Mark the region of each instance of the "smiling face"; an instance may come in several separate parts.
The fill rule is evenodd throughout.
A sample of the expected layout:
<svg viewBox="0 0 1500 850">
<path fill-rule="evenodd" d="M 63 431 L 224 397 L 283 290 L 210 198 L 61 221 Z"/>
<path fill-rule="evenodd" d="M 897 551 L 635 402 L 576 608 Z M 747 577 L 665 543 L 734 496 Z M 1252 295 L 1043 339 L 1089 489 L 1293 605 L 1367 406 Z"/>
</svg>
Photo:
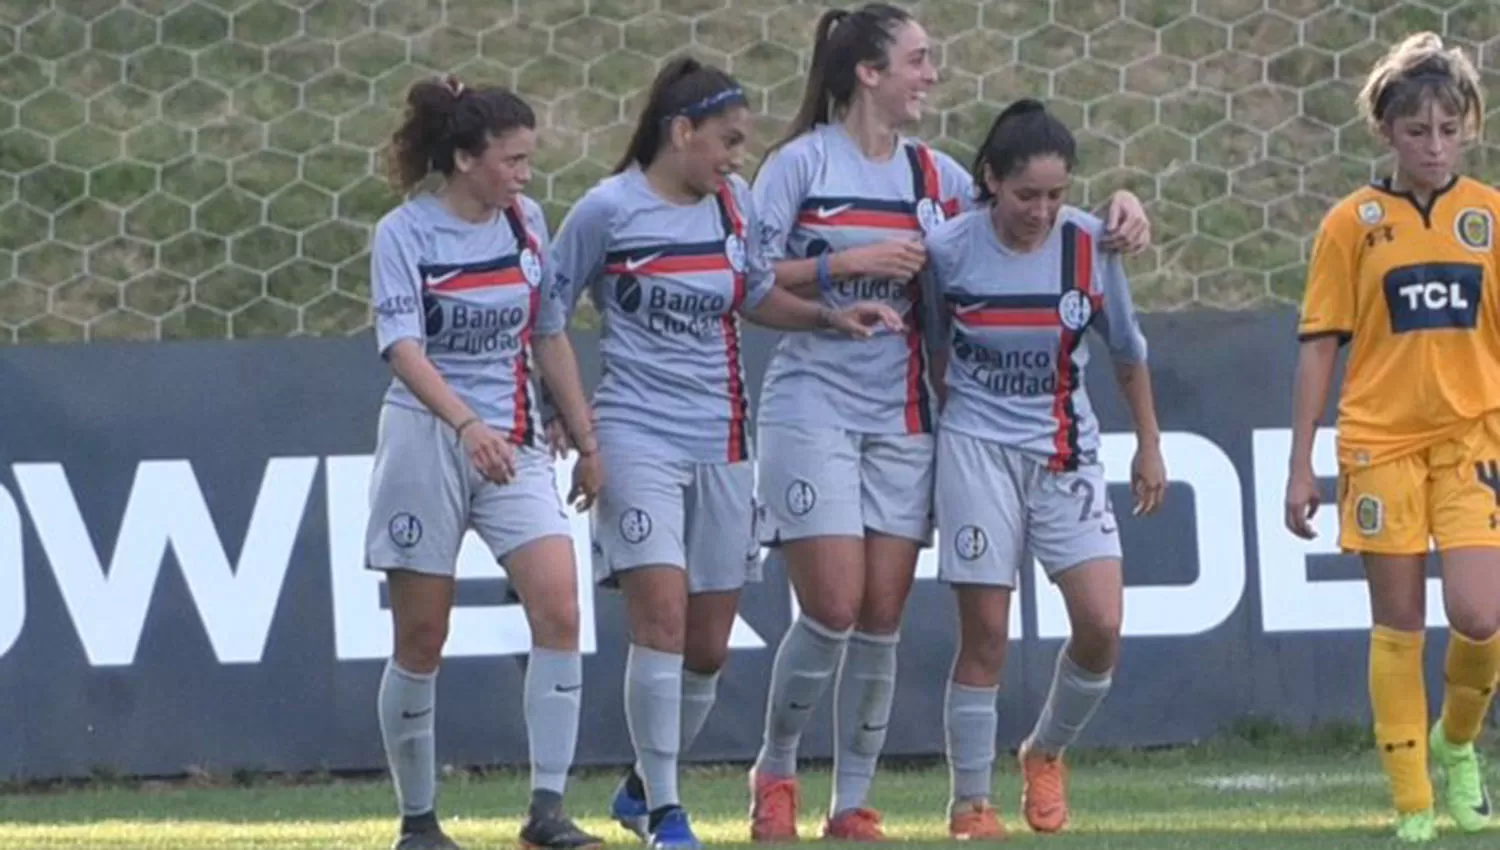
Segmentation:
<svg viewBox="0 0 1500 850">
<path fill-rule="evenodd" d="M 859 65 L 858 78 L 878 113 L 893 126 L 906 126 L 920 122 L 930 92 L 939 79 L 932 59 L 928 35 L 917 21 L 909 20 L 900 24 L 892 31 L 883 68 L 876 68 L 871 62 Z"/>
<path fill-rule="evenodd" d="M 1063 157 L 1053 154 L 1041 154 L 1032 157 L 1014 169 L 1013 173 L 998 179 L 986 164 L 984 177 L 987 187 L 993 195 L 993 212 L 999 231 L 1011 246 L 1026 249 L 1036 246 L 1051 231 L 1066 199 L 1072 176 Z"/>
<path fill-rule="evenodd" d="M 730 175 L 737 172 L 743 165 L 746 144 L 751 130 L 751 114 L 746 106 L 735 105 L 717 114 L 705 117 L 695 128 L 687 118 L 674 118 L 672 131 L 674 143 L 681 153 L 684 180 L 693 191 L 703 194 L 711 194 L 717 192 Z"/>
</svg>

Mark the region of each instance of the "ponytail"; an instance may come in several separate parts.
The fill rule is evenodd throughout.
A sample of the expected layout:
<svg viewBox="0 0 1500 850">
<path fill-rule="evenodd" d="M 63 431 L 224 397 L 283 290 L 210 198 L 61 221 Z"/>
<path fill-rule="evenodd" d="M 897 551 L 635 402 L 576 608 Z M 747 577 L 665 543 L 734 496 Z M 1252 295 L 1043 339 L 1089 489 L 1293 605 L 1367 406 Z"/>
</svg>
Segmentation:
<svg viewBox="0 0 1500 850">
<path fill-rule="evenodd" d="M 815 33 L 813 50 L 802 101 L 784 136 L 771 147 L 767 154 L 822 124 L 831 123 L 838 113 L 850 106 L 858 86 L 856 71 L 858 65 L 868 63 L 882 70 L 889 65 L 889 49 L 897 29 L 912 19 L 906 11 L 886 3 L 869 3 L 856 10 L 830 9 L 820 17 Z"/>
<path fill-rule="evenodd" d="M 988 202 L 994 197 L 985 178 L 986 165 L 993 177 L 999 181 L 1017 172 L 1036 156 L 1054 155 L 1061 158 L 1070 172 L 1076 164 L 1076 140 L 1065 124 L 1045 109 L 1044 103 L 1032 98 L 1022 98 L 1009 105 L 996 117 L 977 153 L 973 168 L 973 177 L 978 192 L 977 201 Z"/>
<path fill-rule="evenodd" d="M 503 87 L 468 88 L 453 75 L 439 80 L 423 80 L 412 84 L 407 93 L 405 118 L 392 136 L 386 155 L 386 168 L 390 182 L 402 195 L 408 194 L 433 171 L 449 177 L 454 170 L 456 153 L 461 150 L 477 157 L 483 154 L 490 140 L 518 128 L 536 129 L 535 113 L 528 104 L 513 92 Z"/>
<path fill-rule="evenodd" d="M 721 114 L 736 106 L 747 106 L 747 101 L 743 91 L 733 77 L 715 67 L 704 64 L 691 57 L 679 57 L 668 62 L 656 76 L 625 152 L 611 173 L 618 174 L 635 165 L 648 168 L 665 141 L 664 136 L 672 120 L 678 117 L 687 118 L 695 128 L 706 119 Z"/>
</svg>

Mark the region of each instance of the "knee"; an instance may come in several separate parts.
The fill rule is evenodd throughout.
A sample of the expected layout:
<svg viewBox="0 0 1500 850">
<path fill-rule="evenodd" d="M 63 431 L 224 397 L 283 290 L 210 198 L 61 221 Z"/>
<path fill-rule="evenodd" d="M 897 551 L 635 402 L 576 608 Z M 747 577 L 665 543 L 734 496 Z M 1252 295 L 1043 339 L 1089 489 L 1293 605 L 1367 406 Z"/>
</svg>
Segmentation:
<svg viewBox="0 0 1500 850">
<path fill-rule="evenodd" d="M 1426 621 L 1424 600 L 1419 599 L 1415 600 L 1390 596 L 1378 599 L 1372 598 L 1372 617 L 1374 624 L 1380 626 L 1398 631 L 1409 632 L 1424 630 Z M 1449 612 L 1449 618 L 1453 619 L 1453 612 Z"/>
<path fill-rule="evenodd" d="M 1118 658 L 1121 633 L 1121 619 L 1118 612 L 1088 618 L 1075 626 L 1070 641 L 1070 656 L 1081 666 L 1094 672 L 1104 672 L 1114 667 Z"/>
<path fill-rule="evenodd" d="M 861 631 L 870 634 L 894 634 L 900 629 L 905 599 L 893 599 L 883 596 L 878 598 L 864 600 L 859 617 L 858 625 Z"/>
<path fill-rule="evenodd" d="M 686 626 L 682 610 L 678 609 L 654 611 L 637 616 L 631 624 L 631 639 L 636 645 L 662 652 L 681 654 L 684 650 Z"/>
<path fill-rule="evenodd" d="M 689 645 L 684 648 L 684 664 L 685 668 L 695 673 L 706 676 L 717 674 L 727 664 L 728 646 L 711 646 Z"/>
<path fill-rule="evenodd" d="M 580 614 L 576 594 L 555 594 L 534 602 L 526 607 L 534 644 L 552 649 L 565 650 L 577 650 L 580 625 Z"/>
<path fill-rule="evenodd" d="M 845 633 L 854 627 L 858 618 L 858 607 L 856 602 L 846 599 L 818 598 L 801 605 L 802 613 L 830 632 Z"/>
<path fill-rule="evenodd" d="M 1009 637 L 1005 628 L 991 628 L 975 629 L 965 629 L 960 641 L 959 654 L 959 661 L 963 666 L 981 670 L 990 675 L 996 675 L 1003 666 Z"/>
<path fill-rule="evenodd" d="M 1496 610 L 1494 606 L 1470 605 L 1450 605 L 1447 617 L 1451 629 L 1473 642 L 1480 643 L 1486 642 L 1500 632 L 1500 610 Z"/>
<path fill-rule="evenodd" d="M 415 674 L 427 674 L 438 668 L 448 631 L 448 623 L 444 617 L 419 618 L 405 623 L 396 637 L 396 661 L 404 669 Z"/>
</svg>

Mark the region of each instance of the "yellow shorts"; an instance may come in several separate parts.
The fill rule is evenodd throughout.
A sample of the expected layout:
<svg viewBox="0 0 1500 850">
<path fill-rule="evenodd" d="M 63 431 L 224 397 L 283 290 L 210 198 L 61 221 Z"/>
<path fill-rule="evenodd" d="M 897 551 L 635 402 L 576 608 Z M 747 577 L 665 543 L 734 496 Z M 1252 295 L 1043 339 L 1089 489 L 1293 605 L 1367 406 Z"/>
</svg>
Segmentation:
<svg viewBox="0 0 1500 850">
<path fill-rule="evenodd" d="M 1341 468 L 1339 481 L 1340 547 L 1349 552 L 1389 554 L 1425 554 L 1434 540 L 1439 551 L 1468 546 L 1500 547 L 1500 414 L 1491 414 L 1458 436 L 1377 466 Z"/>
</svg>

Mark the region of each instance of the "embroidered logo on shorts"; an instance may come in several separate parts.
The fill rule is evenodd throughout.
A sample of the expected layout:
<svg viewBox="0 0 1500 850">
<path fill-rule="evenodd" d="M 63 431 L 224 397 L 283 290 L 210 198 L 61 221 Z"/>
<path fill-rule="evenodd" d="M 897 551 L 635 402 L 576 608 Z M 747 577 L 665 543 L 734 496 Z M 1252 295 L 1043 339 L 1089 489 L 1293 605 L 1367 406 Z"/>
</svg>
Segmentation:
<svg viewBox="0 0 1500 850">
<path fill-rule="evenodd" d="M 619 529 L 622 537 L 631 544 L 638 544 L 650 537 L 653 527 L 652 521 L 648 513 L 638 508 L 631 508 L 623 512 L 619 521 Z"/>
<path fill-rule="evenodd" d="M 817 493 L 815 487 L 808 481 L 799 478 L 795 480 L 788 486 L 785 496 L 788 511 L 795 516 L 805 516 L 814 508 L 817 502 Z"/>
<path fill-rule="evenodd" d="M 388 533 L 393 543 L 401 549 L 410 549 L 417 545 L 421 540 L 423 533 L 423 526 L 419 519 L 411 513 L 402 512 L 394 515 L 388 523 Z"/>
<path fill-rule="evenodd" d="M 955 551 L 962 560 L 969 561 L 976 560 L 987 552 L 989 544 L 987 536 L 983 529 L 973 525 L 967 525 L 960 528 L 954 538 Z"/>
<path fill-rule="evenodd" d="M 1491 248 L 1493 240 L 1492 234 L 1493 226 L 1491 214 L 1486 210 L 1475 208 L 1470 208 L 1462 211 L 1455 220 L 1455 235 L 1469 249 L 1477 251 L 1486 251 Z"/>
<path fill-rule="evenodd" d="M 1383 526 L 1383 503 L 1376 497 L 1368 495 L 1362 495 L 1357 498 L 1355 505 L 1355 523 L 1359 532 L 1367 536 L 1379 533 Z"/>
</svg>

